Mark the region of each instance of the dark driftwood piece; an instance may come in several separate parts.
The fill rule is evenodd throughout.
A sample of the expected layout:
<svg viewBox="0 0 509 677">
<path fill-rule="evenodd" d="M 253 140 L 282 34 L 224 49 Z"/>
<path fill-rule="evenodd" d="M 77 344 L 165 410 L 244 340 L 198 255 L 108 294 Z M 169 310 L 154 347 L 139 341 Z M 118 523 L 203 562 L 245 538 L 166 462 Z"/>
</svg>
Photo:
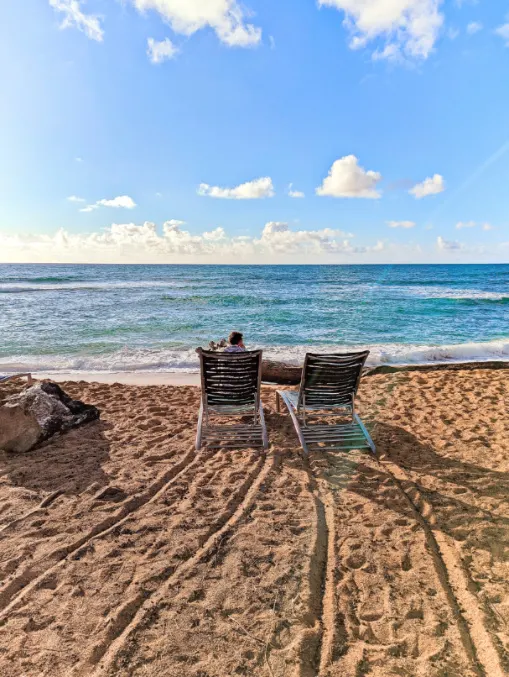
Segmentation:
<svg viewBox="0 0 509 677">
<path fill-rule="evenodd" d="M 386 365 L 382 365 L 374 367 L 363 368 L 363 377 L 379 374 L 388 374 L 401 372 L 420 371 L 418 372 L 475 370 L 480 369 L 491 369 L 495 370 L 504 369 L 509 369 L 509 361 L 487 361 L 485 362 L 453 363 L 442 363 L 423 365 L 404 365 L 398 366 Z M 301 383 L 302 370 L 302 366 L 291 365 L 281 362 L 269 360 L 263 360 L 262 373 L 262 378 L 263 382 L 281 385 L 297 385 Z"/>
</svg>

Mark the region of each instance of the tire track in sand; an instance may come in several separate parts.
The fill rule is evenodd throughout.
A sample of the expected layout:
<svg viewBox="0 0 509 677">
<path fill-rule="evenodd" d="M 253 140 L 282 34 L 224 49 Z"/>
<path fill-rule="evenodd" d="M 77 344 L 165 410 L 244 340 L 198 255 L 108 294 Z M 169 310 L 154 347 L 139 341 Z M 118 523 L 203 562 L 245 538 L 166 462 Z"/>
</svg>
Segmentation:
<svg viewBox="0 0 509 677">
<path fill-rule="evenodd" d="M 429 549 L 439 578 L 454 616 L 457 620 L 464 647 L 477 674 L 481 677 L 505 677 L 506 673 L 501 666 L 499 654 L 487 628 L 484 623 L 484 611 L 479 607 L 477 598 L 471 590 L 460 558 L 454 546 L 449 543 L 446 535 L 439 529 L 434 529 L 435 519 L 432 506 L 424 498 L 416 485 L 402 468 L 384 458 L 378 460 L 383 469 L 391 476 L 398 489 L 408 501 L 417 521 L 425 533 Z"/>
<path fill-rule="evenodd" d="M 0 592 L 0 625 L 6 621 L 9 613 L 35 588 L 48 576 L 64 563 L 68 556 L 75 553 L 95 539 L 103 537 L 122 524 L 134 513 L 144 506 L 154 501 L 172 485 L 192 468 L 215 454 L 211 451 L 207 456 L 203 454 L 197 455 L 193 446 L 181 461 L 163 473 L 144 491 L 134 496 L 123 504 L 119 510 L 99 523 L 91 530 L 81 537 L 68 545 L 57 549 L 49 553 L 44 561 L 48 559 L 54 561 L 51 565 L 41 570 L 41 560 L 32 565 L 11 580 Z"/>
<path fill-rule="evenodd" d="M 306 576 L 308 581 L 307 598 L 305 602 L 308 612 L 303 619 L 303 623 L 306 627 L 298 641 L 297 653 L 298 663 L 294 672 L 294 677 L 317 677 L 321 672 L 333 650 L 335 617 L 335 554 L 334 550 L 335 534 L 333 500 L 325 482 L 317 477 L 310 464 L 309 459 L 305 459 L 304 463 L 308 478 L 308 490 L 315 504 L 314 523 L 312 528 L 313 538 Z"/>
<path fill-rule="evenodd" d="M 173 586 L 184 577 L 205 557 L 219 547 L 222 541 L 235 527 L 251 508 L 261 486 L 274 466 L 276 461 L 268 462 L 266 455 L 260 455 L 260 459 L 252 472 L 248 475 L 231 501 L 227 510 L 216 522 L 202 546 L 192 556 L 171 572 L 164 582 L 152 592 L 142 591 L 129 600 L 117 611 L 115 618 L 109 626 L 105 637 L 93 649 L 88 659 L 74 667 L 72 673 L 73 677 L 103 677 L 109 674 L 118 674 L 116 664 L 121 654 L 126 651 L 125 647 L 139 628 L 146 622 L 150 623 L 151 616 L 157 612 L 157 607 L 165 600 Z"/>
</svg>

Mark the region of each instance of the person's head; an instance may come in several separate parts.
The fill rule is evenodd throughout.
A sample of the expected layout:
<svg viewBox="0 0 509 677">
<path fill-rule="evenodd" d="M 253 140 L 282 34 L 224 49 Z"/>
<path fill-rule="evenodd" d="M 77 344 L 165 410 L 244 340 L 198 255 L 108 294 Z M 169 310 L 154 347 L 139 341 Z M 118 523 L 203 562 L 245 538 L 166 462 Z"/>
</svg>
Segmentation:
<svg viewBox="0 0 509 677">
<path fill-rule="evenodd" d="M 237 345 L 241 347 L 243 347 L 243 334 L 240 332 L 236 331 L 232 331 L 229 336 L 228 340 L 230 345 Z"/>
</svg>

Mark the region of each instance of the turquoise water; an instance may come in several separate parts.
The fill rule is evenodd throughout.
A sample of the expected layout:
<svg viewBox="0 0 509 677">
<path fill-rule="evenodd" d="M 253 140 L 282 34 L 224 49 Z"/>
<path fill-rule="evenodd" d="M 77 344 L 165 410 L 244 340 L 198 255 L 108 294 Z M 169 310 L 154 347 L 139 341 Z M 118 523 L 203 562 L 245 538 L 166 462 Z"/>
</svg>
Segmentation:
<svg viewBox="0 0 509 677">
<path fill-rule="evenodd" d="M 241 329 L 249 347 L 263 347 L 268 355 L 297 363 L 307 350 L 318 351 L 370 347 L 372 363 L 396 363 L 491 359 L 509 359 L 509 265 L 300 266 L 48 265 L 0 265 L 0 308 L 2 327 L 0 350 L 0 369 L 5 372 L 23 368 L 39 371 L 120 371 L 189 370 L 198 367 L 194 348 L 228 335 L 230 329 Z"/>
</svg>

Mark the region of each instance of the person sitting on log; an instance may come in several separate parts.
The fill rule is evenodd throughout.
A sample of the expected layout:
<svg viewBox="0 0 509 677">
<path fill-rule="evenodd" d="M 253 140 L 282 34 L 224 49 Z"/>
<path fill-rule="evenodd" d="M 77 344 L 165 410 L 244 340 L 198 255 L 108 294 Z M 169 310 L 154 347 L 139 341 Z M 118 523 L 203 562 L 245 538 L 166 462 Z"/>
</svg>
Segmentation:
<svg viewBox="0 0 509 677">
<path fill-rule="evenodd" d="M 231 353 L 238 352 L 242 352 L 246 351 L 246 349 L 243 340 L 243 334 L 237 331 L 232 331 L 228 337 L 228 341 L 229 345 L 225 348 L 224 352 Z"/>
</svg>

